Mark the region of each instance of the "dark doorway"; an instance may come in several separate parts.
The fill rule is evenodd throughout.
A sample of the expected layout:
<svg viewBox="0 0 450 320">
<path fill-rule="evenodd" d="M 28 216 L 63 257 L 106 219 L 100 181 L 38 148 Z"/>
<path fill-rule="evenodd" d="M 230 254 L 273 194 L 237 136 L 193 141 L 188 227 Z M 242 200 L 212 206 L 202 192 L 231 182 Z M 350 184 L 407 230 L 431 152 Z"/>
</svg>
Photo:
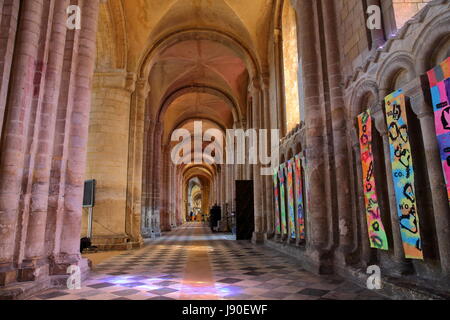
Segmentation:
<svg viewBox="0 0 450 320">
<path fill-rule="evenodd" d="M 236 181 L 236 240 L 251 240 L 253 235 L 254 229 L 254 210 L 253 187 L 253 181 Z"/>
</svg>

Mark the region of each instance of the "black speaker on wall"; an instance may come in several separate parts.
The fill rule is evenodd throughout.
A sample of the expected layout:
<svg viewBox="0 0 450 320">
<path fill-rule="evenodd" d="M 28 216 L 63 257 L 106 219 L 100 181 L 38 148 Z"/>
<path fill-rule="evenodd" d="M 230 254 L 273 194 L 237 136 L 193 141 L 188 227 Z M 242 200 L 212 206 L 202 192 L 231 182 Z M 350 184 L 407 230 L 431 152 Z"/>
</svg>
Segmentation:
<svg viewBox="0 0 450 320">
<path fill-rule="evenodd" d="M 94 207 L 95 205 L 95 193 L 96 185 L 96 181 L 95 179 L 93 180 L 89 180 L 85 181 L 84 186 L 83 206 L 83 207 L 87 208 Z"/>
</svg>

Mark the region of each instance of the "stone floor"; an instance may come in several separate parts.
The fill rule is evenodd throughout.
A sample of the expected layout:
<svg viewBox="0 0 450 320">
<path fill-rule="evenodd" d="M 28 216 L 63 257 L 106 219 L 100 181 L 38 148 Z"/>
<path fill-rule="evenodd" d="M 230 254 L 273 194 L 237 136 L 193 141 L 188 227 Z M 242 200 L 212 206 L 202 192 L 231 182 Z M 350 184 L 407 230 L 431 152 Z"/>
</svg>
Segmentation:
<svg viewBox="0 0 450 320">
<path fill-rule="evenodd" d="M 83 283 L 82 289 L 76 290 L 53 289 L 39 294 L 31 299 L 36 300 L 164 300 L 172 299 L 191 300 L 215 299 L 228 300 L 317 300 L 322 299 L 345 300 L 384 299 L 375 293 L 345 281 L 335 276 L 317 276 L 302 269 L 295 259 L 262 246 L 254 246 L 249 242 L 235 241 L 231 235 L 213 234 L 202 223 L 189 223 L 157 240 L 148 241 L 142 249 L 122 253 L 107 260 L 95 267 L 89 279 Z"/>
</svg>

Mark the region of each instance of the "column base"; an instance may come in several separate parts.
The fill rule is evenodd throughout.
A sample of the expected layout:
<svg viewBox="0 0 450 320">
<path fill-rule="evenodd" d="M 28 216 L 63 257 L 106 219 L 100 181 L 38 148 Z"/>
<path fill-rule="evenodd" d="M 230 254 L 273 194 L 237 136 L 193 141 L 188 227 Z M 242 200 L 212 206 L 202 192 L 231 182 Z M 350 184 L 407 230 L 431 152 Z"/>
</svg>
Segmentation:
<svg viewBox="0 0 450 320">
<path fill-rule="evenodd" d="M 288 244 L 285 242 L 281 242 L 273 240 L 268 240 L 265 244 L 266 246 L 276 250 L 284 253 L 297 259 L 302 267 L 306 270 L 315 274 L 333 274 L 333 267 L 332 254 L 328 251 L 324 249 L 311 247 L 305 248 L 305 246 L 299 246 L 292 244 Z"/>
<path fill-rule="evenodd" d="M 293 238 L 288 237 L 286 241 L 288 245 L 289 244 L 296 244 L 297 240 L 295 239 L 291 239 Z"/>
<path fill-rule="evenodd" d="M 11 267 L 5 267 L 4 269 L 0 269 L 0 287 L 3 287 L 13 283 L 17 281 L 17 270 L 16 270 Z"/>
<path fill-rule="evenodd" d="M 266 233 L 256 232 L 254 232 L 252 238 L 252 243 L 255 244 L 263 244 L 267 241 L 267 237 Z"/>
<path fill-rule="evenodd" d="M 268 240 L 273 239 L 276 237 L 275 233 L 271 232 L 272 233 L 267 233 L 267 238 Z"/>
<path fill-rule="evenodd" d="M 26 282 L 39 281 L 40 279 L 47 278 L 49 275 L 49 269 L 50 269 L 48 264 L 44 264 L 46 265 L 39 265 L 23 267 L 22 268 L 18 270 L 18 274 L 17 281 L 20 282 Z"/>
<path fill-rule="evenodd" d="M 310 261 L 309 268 L 305 268 L 309 271 L 313 272 L 317 274 L 333 274 L 334 272 L 333 259 L 333 255 L 331 251 L 327 249 L 325 249 L 321 246 L 313 246 L 311 245 L 306 247 L 306 253 Z"/>
<path fill-rule="evenodd" d="M 335 259 L 336 263 L 344 267 L 351 266 L 352 266 L 360 262 L 357 252 L 354 252 L 350 247 L 340 246 L 335 252 Z"/>
<path fill-rule="evenodd" d="M 129 236 L 125 235 L 119 235 L 117 236 L 105 236 L 93 237 L 92 241 L 92 245 L 97 247 L 101 251 L 116 251 L 129 250 L 142 247 L 144 243 L 142 237 L 134 242 Z"/>
</svg>

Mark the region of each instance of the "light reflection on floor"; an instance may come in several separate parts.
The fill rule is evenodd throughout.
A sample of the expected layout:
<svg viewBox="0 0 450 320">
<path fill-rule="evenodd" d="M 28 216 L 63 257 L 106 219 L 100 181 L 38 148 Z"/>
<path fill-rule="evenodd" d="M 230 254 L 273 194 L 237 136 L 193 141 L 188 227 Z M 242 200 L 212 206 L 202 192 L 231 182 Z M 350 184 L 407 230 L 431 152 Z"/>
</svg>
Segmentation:
<svg viewBox="0 0 450 320">
<path fill-rule="evenodd" d="M 147 240 L 143 249 L 124 252 L 105 261 L 95 267 L 90 277 L 79 290 L 53 289 L 39 294 L 32 299 L 71 300 L 166 300 L 170 299 L 189 300 L 307 300 L 330 299 L 380 299 L 381 297 L 372 292 L 344 281 L 336 276 L 321 277 L 307 272 L 301 268 L 296 260 L 267 248 L 253 245 L 248 242 L 235 241 L 233 236 L 225 234 L 212 234 L 206 226 L 200 223 L 191 223 L 156 240 Z"/>
</svg>

